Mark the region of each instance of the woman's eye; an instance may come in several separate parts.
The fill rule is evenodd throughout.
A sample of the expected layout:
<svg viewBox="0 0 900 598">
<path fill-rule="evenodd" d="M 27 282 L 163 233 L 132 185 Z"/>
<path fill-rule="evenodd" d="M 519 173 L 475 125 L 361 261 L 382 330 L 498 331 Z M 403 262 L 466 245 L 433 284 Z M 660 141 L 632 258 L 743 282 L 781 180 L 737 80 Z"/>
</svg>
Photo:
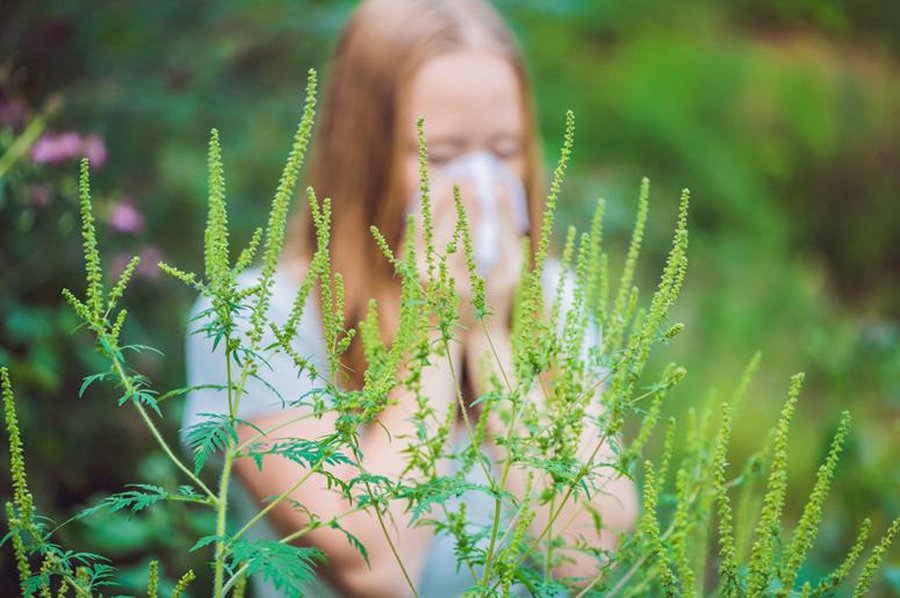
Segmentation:
<svg viewBox="0 0 900 598">
<path fill-rule="evenodd" d="M 446 164 L 452 160 L 454 156 L 444 153 L 432 153 L 430 152 L 428 156 L 428 161 L 429 165 L 436 167 L 437 166 L 441 166 Z"/>
<path fill-rule="evenodd" d="M 497 158 L 501 160 L 509 160 L 517 158 L 522 154 L 522 148 L 520 143 L 516 141 L 510 141 L 497 144 L 492 148 L 492 151 Z"/>
</svg>

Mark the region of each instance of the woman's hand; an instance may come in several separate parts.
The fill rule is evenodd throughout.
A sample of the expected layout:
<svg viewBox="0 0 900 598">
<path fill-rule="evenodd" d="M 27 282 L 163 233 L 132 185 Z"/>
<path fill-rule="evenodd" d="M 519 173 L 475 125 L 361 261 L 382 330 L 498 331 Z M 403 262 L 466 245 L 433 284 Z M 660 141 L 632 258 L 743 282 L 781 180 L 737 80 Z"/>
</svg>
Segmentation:
<svg viewBox="0 0 900 598">
<path fill-rule="evenodd" d="M 488 310 L 491 315 L 487 317 L 486 326 L 500 330 L 509 328 L 516 287 L 519 281 L 523 264 L 522 235 L 518 227 L 518 219 L 511 195 L 512 190 L 498 180 L 496 184 L 497 218 L 495 222 L 497 243 L 495 247 L 497 257 L 491 271 L 482 274 L 485 280 Z"/>
<path fill-rule="evenodd" d="M 492 269 L 480 274 L 485 278 L 487 314 L 480 322 L 474 322 L 465 339 L 465 356 L 469 373 L 479 377 L 481 360 L 486 355 L 490 356 L 493 371 L 498 369 L 496 349 L 490 346 L 490 339 L 496 339 L 505 344 L 509 344 L 511 317 L 516 288 L 521 276 L 523 264 L 522 235 L 518 226 L 518 219 L 511 196 L 512 190 L 497 180 L 495 192 L 497 213 L 494 224 L 496 228 L 493 238 L 497 241 L 492 250 L 496 251 Z M 501 363 L 499 370 L 507 375 L 510 364 Z M 469 217 L 471 229 L 476 230 L 479 222 Z M 476 206 L 475 217 L 479 217 Z"/>
<path fill-rule="evenodd" d="M 441 257 L 446 255 L 448 275 L 454 280 L 454 288 L 459 298 L 458 314 L 459 322 L 467 331 L 475 327 L 474 295 L 461 236 L 456 235 L 459 221 L 453 186 L 459 187 L 460 200 L 468 223 L 469 233 L 476 250 L 493 254 L 491 269 L 486 272 L 479 269 L 478 274 L 485 278 L 486 296 L 489 311 L 495 316 L 490 319 L 507 326 L 514 292 L 522 262 L 521 241 L 509 189 L 501 181 L 497 181 L 494 195 L 497 205 L 491 247 L 478 248 L 480 228 L 485 220 L 472 183 L 464 179 L 445 177 L 439 173 L 432 182 L 431 203 L 434 251 L 433 276 L 440 277 L 439 265 Z M 421 207 L 417 207 L 416 249 L 421 280 L 427 280 L 429 274 L 424 220 L 421 215 Z M 455 236 L 457 240 L 454 253 L 446 253 Z"/>
</svg>

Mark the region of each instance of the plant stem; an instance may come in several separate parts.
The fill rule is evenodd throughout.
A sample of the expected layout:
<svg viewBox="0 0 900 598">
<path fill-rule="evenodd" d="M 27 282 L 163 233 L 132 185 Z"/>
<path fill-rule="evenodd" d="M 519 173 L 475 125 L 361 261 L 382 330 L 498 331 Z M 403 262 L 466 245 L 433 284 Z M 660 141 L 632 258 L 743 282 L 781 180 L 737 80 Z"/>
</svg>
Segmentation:
<svg viewBox="0 0 900 598">
<path fill-rule="evenodd" d="M 327 453 L 321 457 L 297 482 L 283 492 L 274 500 L 269 503 L 266 507 L 262 509 L 252 518 L 237 532 L 232 536 L 231 541 L 237 540 L 241 536 L 257 522 L 288 497 L 301 486 L 318 470 L 328 457 Z"/>
<path fill-rule="evenodd" d="M 608 434 L 604 433 L 589 457 L 587 463 L 584 464 L 573 482 L 568 487 L 568 489 L 557 509 L 551 513 L 550 519 L 541 532 L 530 545 L 528 549 L 517 558 L 516 565 L 533 552 L 546 535 L 555 521 L 559 516 L 574 492 L 574 489 L 590 469 L 597 454 L 608 438 Z M 491 587 L 491 591 L 501 582 L 498 579 Z"/>
<path fill-rule="evenodd" d="M 390 549 L 401 570 L 401 571 L 415 598 L 419 598 L 418 592 L 408 573 L 404 564 L 388 531 L 380 510 L 374 498 L 370 485 L 367 480 L 365 484 L 370 499 L 375 509 L 376 516 L 383 534 L 388 543 Z"/>
<path fill-rule="evenodd" d="M 468 436 L 470 441 L 474 442 L 475 438 L 474 432 L 469 419 L 466 406 L 463 398 L 461 386 L 455 370 L 450 352 L 449 344 L 445 336 L 442 340 L 452 379 L 454 384 L 457 401 L 461 411 Z M 492 489 L 496 490 L 496 480 L 485 463 L 486 457 L 477 446 L 478 453 L 480 457 L 478 461 Z"/>
<path fill-rule="evenodd" d="M 224 596 L 223 591 L 224 563 L 227 546 L 225 541 L 227 506 L 227 495 L 231 469 L 233 461 L 233 453 L 227 450 L 220 483 L 220 492 L 217 510 L 216 538 L 216 558 L 214 570 L 214 594 L 215 598 L 221 598 Z"/>
<path fill-rule="evenodd" d="M 545 582 L 549 582 L 551 577 L 551 570 L 553 543 L 553 529 L 552 531 L 553 520 L 547 525 L 548 533 L 548 540 L 547 549 L 545 554 L 544 571 L 544 576 Z M 549 508 L 551 513 L 554 513 L 555 507 L 556 495 L 553 495 L 550 500 Z"/>
<path fill-rule="evenodd" d="M 486 584 L 489 577 L 498 535 L 502 504 L 501 498 L 497 495 L 495 502 L 491 536 L 487 553 L 482 584 Z M 511 465 L 511 457 L 512 453 L 509 449 L 509 441 L 511 440 L 518 412 L 518 403 L 514 403 L 506 437 L 507 447 L 505 462 L 499 485 L 500 489 L 504 488 Z M 482 327 L 486 338 L 503 377 L 508 390 L 512 393 L 513 389 L 503 367 L 502 361 L 491 338 L 484 320 L 482 318 Z"/>
<path fill-rule="evenodd" d="M 188 468 L 183 463 L 174 453 L 169 446 L 143 406 L 136 401 L 132 401 L 151 433 L 163 451 L 172 462 L 194 483 L 210 497 L 214 501 L 218 501 L 216 495 Z M 116 372 L 128 394 L 134 394 L 134 387 L 130 378 L 126 373 L 119 360 L 114 352 L 109 355 Z M 104 334 L 104 338 L 109 345 L 109 343 Z"/>
<path fill-rule="evenodd" d="M 321 414 L 316 412 L 309 413 L 293 418 L 291 418 L 261 432 L 256 434 L 246 441 L 237 446 L 235 450 L 236 453 L 240 453 L 249 446 L 264 437 L 283 428 L 315 416 Z"/>
<path fill-rule="evenodd" d="M 216 524 L 216 557 L 214 569 L 214 598 L 223 598 L 224 564 L 228 543 L 225 539 L 227 519 L 228 490 L 231 471 L 234 459 L 234 453 L 231 447 L 227 447 L 220 482 Z M 236 409 L 233 385 L 233 377 L 231 363 L 231 340 L 230 335 L 226 334 L 225 345 L 227 396 L 230 418 L 234 421 Z"/>
</svg>

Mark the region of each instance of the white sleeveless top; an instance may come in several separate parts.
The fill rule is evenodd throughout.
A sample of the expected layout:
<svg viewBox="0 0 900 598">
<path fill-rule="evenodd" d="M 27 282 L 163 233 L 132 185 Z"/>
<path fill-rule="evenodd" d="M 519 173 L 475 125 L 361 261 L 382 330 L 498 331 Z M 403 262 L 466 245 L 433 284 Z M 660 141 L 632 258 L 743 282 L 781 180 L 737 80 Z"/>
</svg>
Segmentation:
<svg viewBox="0 0 900 598">
<path fill-rule="evenodd" d="M 283 409 L 281 397 L 290 402 L 316 386 L 307 376 L 297 376 L 293 361 L 282 353 L 264 356 L 272 369 L 266 368 L 266 380 L 279 394 L 255 378 L 247 379 L 237 416 L 244 419 Z M 471 573 L 461 562 L 457 567 L 453 537 L 443 534 L 433 538 L 418 590 L 420 598 L 445 598 L 459 596 L 473 585 Z M 204 325 L 204 321 L 193 318 L 211 307 L 210 300 L 200 297 L 192 307 L 186 346 L 187 382 L 189 386 L 224 384 L 227 378 L 223 351 L 220 345 L 213 353 L 212 342 L 202 333 L 190 334 Z M 308 357 L 320 373 L 327 375 L 329 369 L 318 306 L 310 294 L 291 347 L 300 355 Z M 186 397 L 181 431 L 183 443 L 186 429 L 202 420 L 201 413 L 227 413 L 227 401 L 223 392 L 217 389 L 197 389 Z M 269 317 L 276 324 L 284 324 L 289 316 L 299 285 L 292 277 L 276 271 Z M 460 500 L 465 501 L 468 520 L 477 525 L 489 526 L 493 517 L 494 502 L 486 493 L 468 492 L 458 499 L 452 498 L 444 503 L 450 512 L 456 512 Z M 241 524 L 255 515 L 261 507 L 235 479 L 229 499 L 232 520 Z M 278 540 L 280 536 L 265 518 L 246 533 L 247 539 Z M 317 598 L 335 598 L 340 595 L 323 580 L 317 580 L 308 586 L 306 596 Z M 257 574 L 251 579 L 257 598 L 278 598 L 281 594 Z M 560 270 L 559 262 L 548 261 L 544 279 L 544 290 L 555 287 Z M 466 480 L 483 486 L 488 483 L 481 468 L 473 467 Z M 259 275 L 258 268 L 244 273 L 239 279 L 239 284 L 246 287 L 254 283 Z M 270 330 L 259 345 L 265 347 L 274 341 Z M 565 304 L 570 304 L 572 283 L 567 284 Z M 464 433 L 460 443 L 468 442 Z"/>
</svg>

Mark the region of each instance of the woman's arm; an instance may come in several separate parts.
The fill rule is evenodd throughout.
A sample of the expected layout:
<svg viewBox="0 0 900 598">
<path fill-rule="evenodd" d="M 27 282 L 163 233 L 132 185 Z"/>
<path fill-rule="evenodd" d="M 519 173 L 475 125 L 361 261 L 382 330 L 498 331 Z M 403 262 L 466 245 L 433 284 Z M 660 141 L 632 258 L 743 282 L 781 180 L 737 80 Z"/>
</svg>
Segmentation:
<svg viewBox="0 0 900 598">
<path fill-rule="evenodd" d="M 340 525 L 359 540 L 367 551 L 371 568 L 340 531 L 326 527 L 310 530 L 298 541 L 321 548 L 329 559 L 324 573 L 339 589 L 353 596 L 406 597 L 412 593 L 376 515 L 370 508 L 352 513 L 354 506 L 335 491 L 327 489 L 322 476 L 312 476 L 289 496 L 326 522 L 340 516 Z M 399 386 L 392 397 L 397 401 L 386 408 L 379 418 L 380 425 L 373 425 L 360 436 L 360 447 L 363 453 L 362 470 L 397 480 L 408 465 L 404 451 L 415 431 L 411 418 L 417 407 L 413 393 Z M 413 583 L 418 586 L 433 537 L 429 527 L 410 527 L 404 503 L 393 500 L 384 516 L 384 522 L 398 555 Z M 281 494 L 305 474 L 306 469 L 282 457 L 266 455 L 262 471 L 249 459 L 240 460 L 235 467 L 237 475 L 261 505 L 265 498 Z M 448 409 L 455 409 L 455 388 L 448 358 L 435 361 L 423 370 L 422 393 L 431 399 L 438 421 L 444 421 Z M 318 419 L 310 417 L 279 427 L 276 437 L 320 438 L 334 432 L 335 414 L 329 413 Z M 310 524 L 306 513 L 292 507 L 289 501 L 283 501 L 268 513 L 269 520 L 284 537 Z M 287 410 L 253 418 L 252 423 L 264 431 L 279 426 L 303 414 L 296 410 Z M 333 473 L 346 481 L 361 473 L 354 466 L 343 465 L 330 468 Z M 450 346 L 450 357 L 457 369 L 462 355 L 461 344 Z M 251 439 L 259 433 L 245 425 L 240 431 L 241 443 Z"/>
<path fill-rule="evenodd" d="M 570 498 L 552 523 L 553 536 L 565 536 L 571 545 L 579 536 L 593 546 L 609 549 L 616 548 L 619 532 L 632 529 L 636 522 L 638 509 L 636 490 L 632 480 L 617 474 L 610 468 L 608 477 L 586 505 L 587 498 Z M 504 318 L 495 317 L 488 320 L 486 326 L 476 325 L 467 338 L 466 361 L 468 371 L 477 372 L 486 355 L 495 371 L 503 371 L 513 384 L 512 352 L 508 328 L 499 322 L 506 322 Z M 565 557 L 574 561 L 561 564 L 556 567 L 556 574 L 568 577 L 593 577 L 598 571 L 596 559 L 579 551 L 566 551 Z M 583 448 L 580 458 L 586 461 L 600 444 L 594 459 L 595 464 L 611 458 L 610 441 L 600 437 L 595 429 L 586 426 L 580 444 Z M 507 489 L 517 496 L 522 496 L 526 488 L 526 471 L 512 466 L 507 479 Z M 537 508 L 531 531 L 536 537 L 544 533 L 552 517 L 549 504 Z M 488 420 L 492 434 L 506 436 L 507 428 L 497 416 Z M 602 527 L 598 534 L 593 516 L 587 506 L 601 513 Z M 529 400 L 542 404 L 543 399 L 541 388 L 535 388 Z M 504 460 L 506 456 L 502 448 L 496 446 L 499 460 Z M 477 385 L 480 381 L 478 376 L 473 376 Z"/>
</svg>

